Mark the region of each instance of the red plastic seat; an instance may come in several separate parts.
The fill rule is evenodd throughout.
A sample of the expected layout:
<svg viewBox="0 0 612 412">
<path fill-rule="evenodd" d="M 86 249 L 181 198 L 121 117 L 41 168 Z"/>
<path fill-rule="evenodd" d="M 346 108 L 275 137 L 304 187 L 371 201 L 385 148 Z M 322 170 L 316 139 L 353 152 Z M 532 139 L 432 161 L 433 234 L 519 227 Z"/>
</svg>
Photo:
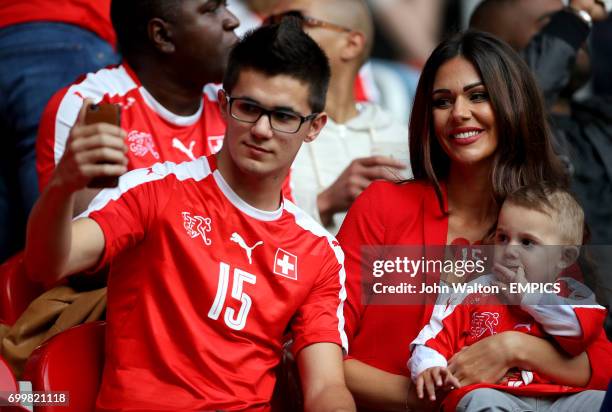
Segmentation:
<svg viewBox="0 0 612 412">
<path fill-rule="evenodd" d="M 9 366 L 4 360 L 4 359 L 0 357 L 0 392 L 15 392 L 19 389 L 13 373 Z"/>
<path fill-rule="evenodd" d="M 43 293 L 44 289 L 42 285 L 34 282 L 26 275 L 23 252 L 20 252 L 3 263 L 0 267 L 0 323 L 12 325 L 34 299 Z"/>
<path fill-rule="evenodd" d="M 55 336 L 40 346 L 33 352 L 26 365 L 24 375 L 24 379 L 32 382 L 33 391 L 69 391 L 69 406 L 49 405 L 36 407 L 36 412 L 81 412 L 94 410 L 97 395 L 101 380 L 104 362 L 104 346 L 106 322 L 99 321 L 84 324 L 71 328 Z"/>
<path fill-rule="evenodd" d="M 5 397 L 7 393 L 19 393 L 18 385 L 16 381 L 12 371 L 9 367 L 7 363 L 0 356 L 0 392 L 5 393 L 1 396 L 4 400 L 8 399 Z M 0 411 L 5 412 L 29 412 L 26 408 L 19 406 L 0 406 Z"/>
</svg>

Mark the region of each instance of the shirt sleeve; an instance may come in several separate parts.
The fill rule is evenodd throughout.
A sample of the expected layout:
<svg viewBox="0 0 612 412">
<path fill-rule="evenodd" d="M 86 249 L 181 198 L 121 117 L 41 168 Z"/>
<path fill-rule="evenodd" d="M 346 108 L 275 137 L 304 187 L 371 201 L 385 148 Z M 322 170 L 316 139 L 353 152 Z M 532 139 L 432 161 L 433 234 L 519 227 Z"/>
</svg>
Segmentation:
<svg viewBox="0 0 612 412">
<path fill-rule="evenodd" d="M 411 377 L 414 383 L 420 374 L 427 369 L 434 367 L 447 367 L 447 359 L 435 350 L 423 345 L 416 345 L 413 351 L 410 359 L 408 363 L 408 366 L 411 372 Z"/>
<path fill-rule="evenodd" d="M 327 253 L 318 277 L 310 293 L 298 310 L 291 327 L 295 338 L 292 350 L 296 355 L 305 347 L 313 343 L 326 342 L 336 343 L 342 347 L 344 352 L 348 353 L 348 343 L 344 329 L 343 305 L 346 298 L 346 292 L 344 283 L 345 277 L 343 262 L 344 258 L 343 253 L 334 238 L 329 239 L 331 251 Z"/>
<path fill-rule="evenodd" d="M 570 12 L 562 10 L 551 16 L 550 22 L 536 35 L 532 39 L 522 52 L 523 57 L 536 78 L 545 99 L 548 107 L 552 106 L 565 86 L 569 83 L 571 72 L 578 50 L 588 37 L 590 30 L 586 23 L 577 16 Z"/>
<path fill-rule="evenodd" d="M 596 340 L 603 328 L 603 323 L 607 313 L 606 309 L 596 303 L 594 295 L 584 284 L 570 279 L 565 282 L 570 290 L 570 295 L 566 297 L 550 294 L 540 294 L 526 295 L 521 304 L 521 308 L 533 317 L 543 328 L 546 333 L 550 334 L 565 351 L 574 357 L 581 353 Z"/>
<path fill-rule="evenodd" d="M 426 346 L 434 350 L 441 355 L 445 360 L 449 358 L 460 349 L 458 337 L 462 331 L 469 327 L 469 316 L 466 316 L 467 306 L 462 304 L 456 305 L 436 304 L 434 308 L 429 322 L 420 332 L 410 345 L 412 351 L 419 346 Z"/>
<path fill-rule="evenodd" d="M 338 239 L 345 255 L 347 301 L 344 306 L 345 328 L 350 344 L 357 334 L 359 329 L 364 305 L 362 301 L 361 259 L 362 247 L 369 245 L 384 245 L 384 225 L 379 218 L 380 210 L 373 205 L 373 199 L 380 195 L 375 182 L 367 188 L 356 200 L 351 207 L 338 234 Z"/>
<path fill-rule="evenodd" d="M 585 389 L 605 390 L 612 379 L 612 343 L 609 341 L 603 328 L 600 328 L 600 332 L 595 341 L 586 350 L 589 360 L 591 368 L 591 378 Z"/>
<path fill-rule="evenodd" d="M 89 217 L 98 223 L 104 233 L 105 245 L 103 255 L 94 271 L 105 266 L 120 252 L 134 246 L 143 239 L 148 229 L 155 220 L 159 212 L 164 206 L 161 202 L 169 197 L 160 193 L 160 187 L 167 183 L 163 180 L 157 180 L 160 176 L 156 174 L 148 174 L 148 169 L 137 169 L 129 172 L 120 177 L 118 187 L 102 190 L 91 202 L 88 209 L 76 218 Z M 158 164 L 153 167 L 162 166 Z"/>
<path fill-rule="evenodd" d="M 42 192 L 48 183 L 57 163 L 64 151 L 70 129 L 75 122 L 83 100 L 75 96 L 71 97 L 66 95 L 68 88 L 64 88 L 56 93 L 49 101 L 41 117 L 36 143 L 36 165 L 39 183 L 39 189 Z M 63 100 L 67 102 L 62 105 Z M 63 108 L 60 112 L 60 106 Z"/>
</svg>

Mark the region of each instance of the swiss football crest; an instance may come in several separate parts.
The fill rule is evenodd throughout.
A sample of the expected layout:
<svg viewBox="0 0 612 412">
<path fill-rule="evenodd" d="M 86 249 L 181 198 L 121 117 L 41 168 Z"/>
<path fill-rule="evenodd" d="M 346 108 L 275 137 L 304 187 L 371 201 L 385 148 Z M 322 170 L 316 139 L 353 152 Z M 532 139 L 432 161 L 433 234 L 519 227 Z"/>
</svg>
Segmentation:
<svg viewBox="0 0 612 412">
<path fill-rule="evenodd" d="M 298 257 L 286 251 L 281 248 L 278 248 L 275 255 L 274 260 L 274 265 L 273 270 L 275 274 L 285 277 L 290 279 L 297 280 L 298 276 L 297 268 L 298 262 Z"/>
<path fill-rule="evenodd" d="M 196 215 L 192 216 L 189 212 L 182 212 L 183 220 L 183 225 L 185 229 L 188 236 L 195 238 L 201 236 L 205 245 L 211 245 L 212 241 L 207 237 L 207 233 L 211 232 L 211 219 Z"/>
<path fill-rule="evenodd" d="M 487 331 L 489 335 L 496 334 L 496 328 L 499 323 L 499 313 L 490 312 L 475 312 L 472 317 L 471 324 L 470 335 L 474 338 L 478 338 L 485 334 Z"/>
<path fill-rule="evenodd" d="M 155 145 L 151 134 L 144 132 L 140 132 L 136 130 L 132 130 L 128 135 L 128 142 L 130 151 L 136 156 L 143 157 L 149 153 L 156 159 L 159 160 L 160 156 L 155 147 Z"/>
</svg>

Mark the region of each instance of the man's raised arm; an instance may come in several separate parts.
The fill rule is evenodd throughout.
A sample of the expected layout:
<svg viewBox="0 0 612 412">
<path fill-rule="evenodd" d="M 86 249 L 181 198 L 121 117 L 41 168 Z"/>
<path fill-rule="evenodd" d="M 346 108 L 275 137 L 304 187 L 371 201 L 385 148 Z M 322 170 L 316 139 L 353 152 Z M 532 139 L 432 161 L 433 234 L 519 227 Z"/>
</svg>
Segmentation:
<svg viewBox="0 0 612 412">
<path fill-rule="evenodd" d="M 76 122 L 70 133 L 66 149 L 48 185 L 33 209 L 28 222 L 25 255 L 25 261 L 27 272 L 30 278 L 50 284 L 65 276 L 88 268 L 96 264 L 100 258 L 104 249 L 104 237 L 101 229 L 96 222 L 88 218 L 72 221 L 76 192 L 86 187 L 91 178 L 102 176 L 119 176 L 127 171 L 127 159 L 125 155 L 124 133 L 119 127 L 107 124 L 84 125 L 85 110 L 91 102 L 85 100 Z"/>
</svg>

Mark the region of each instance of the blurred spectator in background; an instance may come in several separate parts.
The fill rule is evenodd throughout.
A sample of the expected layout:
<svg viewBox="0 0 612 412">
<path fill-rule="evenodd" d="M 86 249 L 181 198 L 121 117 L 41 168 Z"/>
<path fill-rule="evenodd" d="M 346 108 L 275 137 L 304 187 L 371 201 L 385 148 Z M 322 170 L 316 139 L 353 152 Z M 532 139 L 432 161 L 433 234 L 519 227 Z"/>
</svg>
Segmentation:
<svg viewBox="0 0 612 412">
<path fill-rule="evenodd" d="M 261 25 L 264 19 L 272 13 L 279 0 L 228 0 L 228 9 L 240 20 L 240 26 L 236 29 L 236 33 L 240 38 L 249 31 L 255 29 Z"/>
<path fill-rule="evenodd" d="M 444 0 L 369 0 L 368 2 L 378 23 L 380 32 L 391 41 L 395 56 L 398 60 L 409 63 L 415 67 L 420 68 L 438 43 L 440 37 L 441 15 L 444 4 Z"/>
<path fill-rule="evenodd" d="M 39 194 L 35 166 L 35 142 L 40 116 L 49 98 L 58 90 L 73 81 L 77 76 L 117 62 L 119 58 L 113 47 L 115 36 L 109 19 L 110 0 L 30 0 L 26 1 L 0 1 L 0 132 L 3 148 L 0 152 L 0 262 L 21 248 L 24 242 L 26 220 L 33 205 Z"/>
<path fill-rule="evenodd" d="M 407 125 L 409 117 L 421 67 L 441 37 L 442 17 L 446 2 L 442 0 L 367 0 L 374 17 L 375 30 L 372 54 L 372 68 L 374 80 L 380 92 L 379 103 L 399 120 Z"/>
<path fill-rule="evenodd" d="M 603 22 L 594 25 L 591 37 L 592 51 L 593 83 L 592 88 L 594 94 L 612 96 L 612 16 L 608 14 L 608 18 Z"/>
<path fill-rule="evenodd" d="M 559 0 L 484 0 L 476 9 L 471 20 L 471 27 L 491 32 L 509 43 L 522 54 L 535 75 L 550 112 L 550 121 L 553 129 L 555 149 L 564 161 L 571 176 L 571 184 L 584 209 L 591 236 L 590 243 L 599 246 L 591 247 L 593 258 L 601 273 L 590 286 L 596 291 L 602 304 L 609 305 L 612 301 L 612 285 L 609 273 L 612 268 L 612 255 L 609 250 L 612 244 L 612 159 L 612 92 L 601 85 L 602 72 L 609 79 L 611 65 L 598 66 L 592 71 L 598 75 L 597 87 L 580 99 L 573 98 L 573 93 L 589 79 L 592 65 L 585 47 L 592 26 L 601 24 L 607 15 L 602 3 L 595 0 L 571 0 L 568 8 Z M 610 336 L 612 330 L 612 317 L 609 316 L 606 328 Z M 597 49 L 611 43 L 604 40 L 601 45 L 593 45 Z M 601 34 L 611 24 L 609 18 L 602 29 Z M 602 34 L 596 40 L 606 39 Z"/>
<path fill-rule="evenodd" d="M 235 32 L 241 37 L 248 31 L 256 28 L 261 25 L 265 18 L 271 15 L 274 11 L 280 0 L 228 0 L 228 9 L 240 20 L 240 25 Z M 369 64 L 365 63 L 360 70 L 359 76 L 353 85 L 357 101 L 373 101 L 375 102 L 379 100 L 379 92 L 373 78 L 372 70 Z"/>
<path fill-rule="evenodd" d="M 146 167 L 160 161 L 183 162 L 216 152 L 221 147 L 225 126 L 217 102 L 216 88 L 205 84 L 221 81 L 225 69 L 230 48 L 238 40 L 233 30 L 240 24 L 220 1 L 167 3 L 162 0 L 133 0 L 129 1 L 113 0 L 111 14 L 123 60 L 120 65 L 102 69 L 83 78 L 54 95 L 42 116 L 37 145 L 37 165 L 41 190 L 45 187 L 65 149 L 68 137 L 84 99 L 89 97 L 95 103 L 113 103 L 121 106 L 121 127 L 127 135 L 125 139 L 128 146 L 128 169 Z M 88 189 L 79 193 L 75 212 L 83 211 L 98 190 Z M 119 127 L 105 133 L 122 133 Z M 88 132 L 93 136 L 99 132 L 93 129 Z"/>
<path fill-rule="evenodd" d="M 368 8 L 363 0 L 281 0 L 276 13 L 270 20 L 278 20 L 285 14 L 301 15 L 304 29 L 321 47 L 329 58 L 332 75 L 325 110 L 328 115 L 328 121 L 317 140 L 301 148 L 294 162 L 291 175 L 292 191 L 297 204 L 326 227 L 333 235 L 337 232 L 349 207 L 357 196 L 375 179 L 395 180 L 412 177 L 409 165 L 407 128 L 374 103 L 357 103 L 352 86 L 355 82 L 362 64 L 368 59 L 373 39 L 373 27 Z"/>
</svg>

